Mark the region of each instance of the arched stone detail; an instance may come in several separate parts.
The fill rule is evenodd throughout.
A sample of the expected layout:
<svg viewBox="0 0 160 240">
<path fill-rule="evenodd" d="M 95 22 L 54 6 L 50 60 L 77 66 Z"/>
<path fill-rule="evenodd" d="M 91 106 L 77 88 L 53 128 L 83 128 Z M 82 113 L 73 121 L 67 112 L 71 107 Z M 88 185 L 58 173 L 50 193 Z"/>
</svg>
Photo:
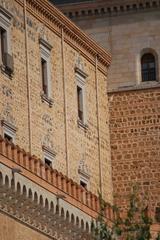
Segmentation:
<svg viewBox="0 0 160 240">
<path fill-rule="evenodd" d="M 86 227 L 85 228 L 86 232 L 88 232 L 89 234 L 90 230 L 90 227 L 88 222 L 86 222 Z"/>
<path fill-rule="evenodd" d="M 61 213 L 60 211 L 60 207 L 58 203 L 57 205 L 56 203 L 55 212 L 59 217 Z"/>
<path fill-rule="evenodd" d="M 28 199 L 29 197 L 32 201 L 33 199 L 33 194 L 31 188 L 29 188 L 28 191 Z"/>
<path fill-rule="evenodd" d="M 80 226 L 80 221 L 78 215 L 76 218 L 76 224 L 79 228 Z"/>
<path fill-rule="evenodd" d="M 16 190 L 18 194 L 21 194 L 21 185 L 18 181 L 16 185 Z"/>
<path fill-rule="evenodd" d="M 0 172 L 0 184 L 4 183 L 2 187 L 4 194 L 3 198 L 6 196 L 8 200 L 3 202 L 3 206 L 4 210 L 7 206 L 7 212 L 9 212 L 15 216 L 19 219 L 21 219 L 32 226 L 37 228 L 41 231 L 51 235 L 51 230 L 53 227 L 53 234 L 55 234 L 55 231 L 58 226 L 62 226 L 65 233 L 67 228 L 73 229 L 69 234 L 74 235 L 74 227 L 78 232 L 83 230 L 80 228 L 83 227 L 84 234 L 86 229 L 88 229 L 85 217 L 79 208 L 78 210 L 73 206 L 69 207 L 68 203 L 64 200 L 60 198 L 58 203 L 57 200 L 57 196 L 51 193 L 32 182 L 29 182 L 23 175 L 19 174 L 12 175 L 12 170 L 6 167 L 3 168 L 6 169 L 5 173 Z M 58 232 L 58 238 L 60 235 Z"/>
<path fill-rule="evenodd" d="M 75 217 L 73 213 L 72 212 L 70 222 L 73 224 L 75 224 Z"/>
<path fill-rule="evenodd" d="M 85 225 L 83 219 L 81 219 L 81 226 L 82 230 L 85 230 Z"/>
<path fill-rule="evenodd" d="M 22 193 L 26 198 L 27 196 L 27 189 L 25 185 L 23 185 L 22 192 Z"/>
<path fill-rule="evenodd" d="M 54 213 L 54 208 L 55 210 L 54 205 L 53 201 L 52 200 L 50 203 L 50 211 Z"/>
<path fill-rule="evenodd" d="M 34 192 L 34 200 L 35 204 L 38 204 L 39 200 L 39 198 L 37 192 Z"/>
<path fill-rule="evenodd" d="M 40 195 L 39 200 L 39 204 L 42 206 L 44 206 L 44 202 L 43 197 L 44 196 Z"/>
<path fill-rule="evenodd" d="M 45 207 L 47 210 L 48 212 L 49 208 L 49 202 L 47 198 L 45 200 Z"/>
<path fill-rule="evenodd" d="M 3 178 L 3 175 L 0 171 L 0 177 L 1 185 L 3 181 L 6 188 L 7 187 L 8 189 L 9 185 L 14 191 L 14 187 L 17 193 L 17 194 L 22 195 L 25 197 L 23 198 L 28 198 L 36 204 L 38 205 L 39 204 L 44 208 L 46 208 L 49 212 L 49 210 L 53 212 L 54 213 L 58 213 L 59 216 L 63 219 L 79 228 L 81 228 L 84 230 L 86 229 L 88 233 L 90 227 L 88 222 L 85 223 L 83 219 L 80 220 L 78 215 L 77 217 L 73 212 L 69 213 L 70 212 L 66 209 L 65 211 L 65 207 L 61 207 L 60 210 L 57 204 L 55 209 L 55 203 L 47 198 L 44 198 L 42 194 L 39 195 L 37 192 L 32 190 L 29 186 L 23 185 L 22 185 L 20 181 L 17 181 L 15 187 L 15 181 L 6 175 Z M 23 214 L 20 214 L 17 210 L 14 215 L 20 218 L 23 218 Z M 31 223 L 29 224 L 37 225 L 36 220 L 33 221 L 32 222 L 30 218 L 27 220 Z M 38 228 L 44 231 L 44 225 L 43 227 L 40 223 Z"/>
<path fill-rule="evenodd" d="M 65 213 L 64 208 L 61 208 L 61 214 L 60 214 L 62 218 L 65 218 Z"/>
<path fill-rule="evenodd" d="M 10 183 L 9 178 L 6 174 L 5 179 L 5 185 L 8 189 L 10 187 Z"/>
<path fill-rule="evenodd" d="M 68 222 L 70 222 L 70 215 L 68 209 L 66 212 L 66 217 L 65 217 Z"/>
<path fill-rule="evenodd" d="M 11 180 L 11 189 L 14 190 L 15 190 L 15 182 L 13 178 Z"/>
</svg>

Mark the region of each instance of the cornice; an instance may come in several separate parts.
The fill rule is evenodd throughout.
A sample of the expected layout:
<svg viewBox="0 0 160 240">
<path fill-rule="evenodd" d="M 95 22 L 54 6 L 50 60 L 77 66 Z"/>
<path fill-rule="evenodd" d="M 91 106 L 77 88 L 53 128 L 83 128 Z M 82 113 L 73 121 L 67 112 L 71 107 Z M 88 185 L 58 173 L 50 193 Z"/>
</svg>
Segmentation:
<svg viewBox="0 0 160 240">
<path fill-rule="evenodd" d="M 41 233 L 54 240 L 63 239 L 67 240 L 74 239 L 89 240 L 91 235 L 91 219 L 89 215 L 83 214 L 83 212 L 66 203 L 63 198 L 59 194 L 56 195 L 44 190 L 39 186 L 31 181 L 21 174 L 20 168 L 9 168 L 2 163 L 0 163 L 0 211 L 8 215 L 23 224 L 27 225 L 27 227 L 31 228 Z"/>
<path fill-rule="evenodd" d="M 85 3 L 87 2 L 85 2 L 70 4 L 66 4 L 58 5 L 58 8 L 67 16 L 72 19 L 77 19 L 94 16 L 99 17 L 107 17 L 133 13 L 136 13 L 146 11 L 152 11 L 160 8 L 160 4 L 158 0 L 136 0 L 126 1 L 122 0 L 118 1 L 117 0 L 109 1 L 99 1 L 97 0 L 97 1 Z"/>
<path fill-rule="evenodd" d="M 101 65 L 104 65 L 101 68 L 99 64 L 99 67 L 103 70 L 103 67 L 105 67 L 110 65 L 111 61 L 111 57 L 109 53 L 101 47 L 93 40 L 82 31 L 72 22 L 65 16 L 55 7 L 50 3 L 48 1 L 36 0 L 27 0 L 27 11 L 34 15 L 38 20 L 42 22 L 54 32 L 59 36 L 61 36 L 62 29 L 63 29 L 64 35 L 64 41 L 69 44 L 78 51 L 80 52 L 94 64 L 95 64 L 95 60 L 96 56 L 98 56 L 98 60 Z M 16 0 L 22 7 L 24 3 L 20 0 Z"/>
<path fill-rule="evenodd" d="M 109 89 L 107 92 L 109 94 L 121 93 L 126 92 L 137 91 L 152 90 L 150 89 L 154 90 L 155 88 L 155 90 L 160 88 L 160 82 L 156 82 L 157 81 L 153 82 L 142 82 L 141 84 L 137 85 L 137 84 L 130 86 L 123 86 L 116 88 Z"/>
</svg>

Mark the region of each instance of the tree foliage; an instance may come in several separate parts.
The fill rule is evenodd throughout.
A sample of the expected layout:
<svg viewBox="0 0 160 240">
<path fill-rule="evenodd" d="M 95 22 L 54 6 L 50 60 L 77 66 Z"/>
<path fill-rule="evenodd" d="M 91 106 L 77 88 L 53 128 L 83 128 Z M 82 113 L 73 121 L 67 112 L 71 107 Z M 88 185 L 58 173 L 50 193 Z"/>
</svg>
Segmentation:
<svg viewBox="0 0 160 240">
<path fill-rule="evenodd" d="M 116 205 L 111 207 L 113 211 L 115 217 L 114 221 L 110 227 L 107 223 L 106 223 L 104 215 L 107 205 L 103 199 L 102 198 L 100 194 L 99 193 L 100 205 L 100 212 L 95 224 L 93 224 L 93 238 L 96 240 L 115 240 L 119 239 L 128 240 L 150 240 L 151 238 L 150 228 L 152 223 L 152 219 L 149 216 L 148 211 L 148 207 L 144 198 L 143 202 L 142 200 L 139 196 L 136 187 L 133 187 L 133 190 L 130 196 L 129 206 L 127 212 L 123 218 L 121 217 L 120 210 Z M 160 232 L 157 236 L 156 240 L 160 240 Z"/>
</svg>

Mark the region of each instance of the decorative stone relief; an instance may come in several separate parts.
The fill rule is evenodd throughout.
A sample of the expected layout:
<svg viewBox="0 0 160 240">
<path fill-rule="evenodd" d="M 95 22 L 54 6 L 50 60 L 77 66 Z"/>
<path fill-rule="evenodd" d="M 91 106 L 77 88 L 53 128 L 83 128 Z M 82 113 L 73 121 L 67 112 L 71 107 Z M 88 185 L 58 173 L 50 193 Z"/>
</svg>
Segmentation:
<svg viewBox="0 0 160 240">
<path fill-rule="evenodd" d="M 84 64 L 80 55 L 79 53 L 76 59 L 76 65 L 75 63 L 76 68 L 77 68 L 84 72 Z"/>
<path fill-rule="evenodd" d="M 51 127 L 53 126 L 52 121 L 53 123 L 53 120 L 49 115 L 45 113 L 42 117 L 42 119 L 46 124 L 47 125 Z"/>
<path fill-rule="evenodd" d="M 42 146 L 44 146 L 50 149 L 53 149 L 53 141 L 52 141 L 50 136 L 50 132 L 48 130 L 47 134 L 43 137 L 42 144 Z"/>
<path fill-rule="evenodd" d="M 14 20 L 13 22 L 14 26 L 22 32 L 24 32 L 24 16 L 23 12 L 22 12 L 18 9 L 14 7 L 12 10 L 13 16 L 14 16 Z M 36 33 L 38 29 L 38 27 L 36 23 L 32 21 L 32 19 L 31 18 L 27 16 L 27 26 L 28 26 L 27 28 L 28 36 L 31 40 L 35 41 L 36 37 Z"/>
<path fill-rule="evenodd" d="M 39 38 L 41 39 L 45 39 L 43 40 L 48 41 L 45 31 L 45 27 L 43 24 L 42 26 L 38 28 L 39 34 Z"/>
<path fill-rule="evenodd" d="M 88 164 L 86 164 L 84 159 L 83 159 L 79 161 L 78 172 L 80 174 L 84 176 L 89 179 L 90 178 L 90 174 L 89 169 L 87 165 Z"/>
<path fill-rule="evenodd" d="M 6 96 L 12 99 L 13 97 L 12 89 L 4 85 L 2 85 L 2 93 Z"/>
<path fill-rule="evenodd" d="M 8 102 L 2 111 L 1 115 L 1 119 L 5 120 L 9 123 L 13 125 L 15 125 L 15 119 L 12 112 L 13 112 L 12 108 L 9 104 Z"/>
</svg>

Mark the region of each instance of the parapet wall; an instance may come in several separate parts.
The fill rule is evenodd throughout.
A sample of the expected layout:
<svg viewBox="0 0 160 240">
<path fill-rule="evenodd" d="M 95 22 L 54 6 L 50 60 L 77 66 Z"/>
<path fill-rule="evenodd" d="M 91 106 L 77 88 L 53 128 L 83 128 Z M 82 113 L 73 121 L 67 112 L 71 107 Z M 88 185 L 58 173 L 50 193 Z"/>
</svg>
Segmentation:
<svg viewBox="0 0 160 240">
<path fill-rule="evenodd" d="M 72 180 L 67 177 L 61 173 L 51 168 L 44 164 L 41 160 L 36 158 L 35 156 L 31 156 L 18 146 L 16 146 L 5 140 L 1 138 L 0 141 L 0 153 L 1 155 L 0 162 L 11 168 L 19 168 L 20 174 L 26 177 L 30 180 L 39 185 L 43 188 L 56 195 L 61 195 L 65 197 L 65 201 L 71 204 L 75 207 L 81 210 L 93 218 L 96 218 L 98 213 L 100 209 L 99 200 L 97 196 L 90 192 L 85 189 Z M 108 206 L 106 209 L 106 218 L 111 220 L 113 216 L 111 207 Z"/>
</svg>

